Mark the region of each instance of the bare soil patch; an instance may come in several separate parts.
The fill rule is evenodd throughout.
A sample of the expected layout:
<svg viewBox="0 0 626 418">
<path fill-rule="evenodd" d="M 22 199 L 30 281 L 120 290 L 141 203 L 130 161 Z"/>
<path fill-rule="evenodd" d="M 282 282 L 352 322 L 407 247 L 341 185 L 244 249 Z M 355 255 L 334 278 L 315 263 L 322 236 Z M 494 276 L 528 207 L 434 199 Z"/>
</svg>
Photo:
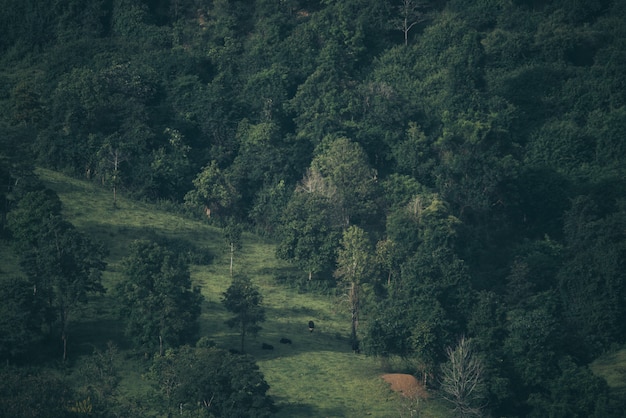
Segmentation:
<svg viewBox="0 0 626 418">
<path fill-rule="evenodd" d="M 391 389 L 396 392 L 400 392 L 404 396 L 413 399 L 417 398 L 426 399 L 430 396 L 424 387 L 423 387 L 413 375 L 407 374 L 396 373 L 392 374 L 386 374 L 381 377 L 391 385 Z"/>
</svg>

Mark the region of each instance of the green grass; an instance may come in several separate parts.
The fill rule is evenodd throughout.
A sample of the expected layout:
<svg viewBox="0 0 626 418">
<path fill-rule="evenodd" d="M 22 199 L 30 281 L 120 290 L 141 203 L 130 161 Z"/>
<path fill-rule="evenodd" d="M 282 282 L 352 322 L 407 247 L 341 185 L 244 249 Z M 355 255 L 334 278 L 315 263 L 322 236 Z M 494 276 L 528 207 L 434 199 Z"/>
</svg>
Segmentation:
<svg viewBox="0 0 626 418">
<path fill-rule="evenodd" d="M 605 379 L 611 390 L 617 397 L 621 398 L 626 397 L 626 348 L 602 356 L 595 360 L 591 365 L 592 371 L 597 375 Z"/>
<path fill-rule="evenodd" d="M 266 319 L 259 334 L 246 340 L 246 352 L 254 356 L 270 387 L 270 392 L 279 407 L 278 417 L 360 417 L 364 416 L 387 417 L 411 416 L 410 409 L 416 407 L 390 390 L 380 376 L 384 371 L 377 360 L 352 353 L 348 340 L 349 330 L 349 316 L 332 295 L 299 292 L 294 288 L 276 283 L 275 275 L 292 268 L 274 256 L 274 245 L 254 235 L 244 232 L 242 247 L 235 255 L 234 273 L 248 275 L 261 289 L 266 309 Z M 221 304 L 221 293 L 230 285 L 229 254 L 220 229 L 156 209 L 153 205 L 118 197 L 117 208 L 113 208 L 111 193 L 90 183 L 68 178 L 56 172 L 39 169 L 38 174 L 47 185 L 58 193 L 63 203 L 65 216 L 77 227 L 105 244 L 109 251 L 104 279 L 107 288 L 123 278 L 119 266 L 131 241 L 138 238 L 165 238 L 187 243 L 214 256 L 210 265 L 192 265 L 190 269 L 193 282 L 200 286 L 206 300 L 200 320 L 201 336 L 206 336 L 222 348 L 239 348 L 239 335 L 223 323 L 228 316 Z M 69 348 L 78 354 L 90 354 L 95 346 L 104 350 L 107 342 L 113 340 L 123 352 L 128 348 L 124 340 L 122 325 L 115 315 L 114 302 L 108 294 L 85 309 L 71 326 L 74 337 Z M 141 397 L 149 388 L 142 376 L 144 365 L 126 355 L 119 389 L 122 396 Z M 421 401 L 421 417 L 446 417 L 445 412 L 437 401 Z M 315 332 L 309 333 L 307 325 L 310 319 L 316 322 Z M 262 342 L 273 344 L 275 350 L 261 350 Z M 294 342 L 290 345 L 278 343 L 283 336 Z"/>
</svg>

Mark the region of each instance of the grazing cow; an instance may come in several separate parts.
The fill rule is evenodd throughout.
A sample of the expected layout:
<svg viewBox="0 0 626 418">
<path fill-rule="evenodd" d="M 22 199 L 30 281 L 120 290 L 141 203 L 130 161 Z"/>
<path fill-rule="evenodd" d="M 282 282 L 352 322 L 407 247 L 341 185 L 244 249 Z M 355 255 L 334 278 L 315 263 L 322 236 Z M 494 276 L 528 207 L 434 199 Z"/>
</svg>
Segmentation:
<svg viewBox="0 0 626 418">
<path fill-rule="evenodd" d="M 280 343 L 285 344 L 292 344 L 292 341 L 290 339 L 286 338 L 281 338 L 280 341 Z"/>
<path fill-rule="evenodd" d="M 313 320 L 309 321 L 308 325 L 310 333 L 311 332 L 313 332 L 315 326 L 313 321 L 311 321 Z"/>
<path fill-rule="evenodd" d="M 265 350 L 272 350 L 275 348 L 271 345 L 266 343 L 262 343 L 262 349 Z"/>
<path fill-rule="evenodd" d="M 228 348 L 229 353 L 235 355 L 240 355 L 241 353 L 241 352 L 235 349 L 230 348 L 229 350 Z"/>
</svg>

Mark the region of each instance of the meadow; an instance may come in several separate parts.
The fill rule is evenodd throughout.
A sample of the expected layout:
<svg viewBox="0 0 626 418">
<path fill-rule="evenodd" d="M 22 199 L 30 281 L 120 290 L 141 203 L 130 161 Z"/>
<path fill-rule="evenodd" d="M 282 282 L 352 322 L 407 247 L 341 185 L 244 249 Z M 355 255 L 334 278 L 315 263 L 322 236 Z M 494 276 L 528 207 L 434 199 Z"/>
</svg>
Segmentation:
<svg viewBox="0 0 626 418">
<path fill-rule="evenodd" d="M 270 393 L 278 407 L 277 417 L 400 417 L 404 416 L 441 417 L 449 416 L 445 407 L 434 397 L 428 400 L 412 401 L 392 391 L 380 376 L 388 372 L 411 372 L 403 362 L 384 363 L 377 359 L 353 353 L 349 343 L 350 321 L 347 309 L 333 291 L 303 292 L 294 285 L 277 280 L 278 275 L 297 274 L 290 265 L 276 258 L 273 243 L 244 231 L 241 248 L 234 255 L 234 274 L 247 275 L 260 287 L 266 311 L 266 319 L 258 336 L 246 339 L 246 352 L 254 356 L 270 387 Z M 132 240 L 142 238 L 164 240 L 206 255 L 211 261 L 190 265 L 193 283 L 199 285 L 205 300 L 200 320 L 200 337 L 207 337 L 223 348 L 239 348 L 239 335 L 224 324 L 228 315 L 221 303 L 221 295 L 230 283 L 230 250 L 221 230 L 204 221 L 190 219 L 150 204 L 118 196 L 115 208 L 112 193 L 91 183 L 69 178 L 59 173 L 40 169 L 38 173 L 46 185 L 58 193 L 63 203 L 64 214 L 74 225 L 105 245 L 109 250 L 104 278 L 105 286 L 110 289 L 121 279 L 120 264 Z M 90 354 L 94 348 L 104 351 L 110 340 L 123 352 L 130 352 L 123 334 L 123 325 L 116 313 L 115 302 L 109 292 L 89 305 L 71 325 L 70 355 L 80 364 L 80 356 Z M 124 355 L 120 367 L 119 397 L 138 398 L 149 395 L 151 388 L 144 376 L 146 365 L 131 355 Z M 315 332 L 308 331 L 308 320 L 315 321 Z M 262 343 L 271 344 L 274 350 L 261 350 Z M 280 338 L 289 338 L 293 344 L 280 344 Z"/>
</svg>

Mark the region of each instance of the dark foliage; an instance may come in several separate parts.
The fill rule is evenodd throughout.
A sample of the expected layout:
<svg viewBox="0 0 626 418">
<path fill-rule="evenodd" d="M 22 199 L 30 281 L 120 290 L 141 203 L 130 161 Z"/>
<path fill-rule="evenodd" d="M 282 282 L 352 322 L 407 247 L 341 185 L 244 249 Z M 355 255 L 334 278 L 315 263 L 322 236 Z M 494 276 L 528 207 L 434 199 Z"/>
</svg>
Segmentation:
<svg viewBox="0 0 626 418">
<path fill-rule="evenodd" d="M 411 1 L 144 1 L 12 0 L 0 0 L 0 110 L 0 234 L 20 248 L 29 285 L 36 281 L 38 295 L 48 297 L 39 311 L 32 306 L 22 281 L 0 290 L 11 302 L 4 309 L 21 320 L 2 324 L 1 356 L 19 355 L 34 339 L 31 321 L 40 314 L 49 328 L 68 323 L 63 311 L 99 288 L 100 250 L 63 220 L 58 200 L 33 182 L 32 165 L 36 163 L 93 181 L 116 192 L 185 207 L 219 225 L 246 223 L 277 241 L 277 256 L 291 262 L 302 272 L 280 278 L 307 290 L 334 287 L 333 273 L 343 273 L 349 264 L 337 258 L 343 233 L 356 225 L 372 239 L 367 275 L 359 280 L 359 307 L 365 318 L 353 337 L 368 354 L 417 359 L 424 377 L 434 373 L 462 335 L 471 340 L 476 354 L 484 359 L 485 399 L 493 416 L 617 416 L 606 404 L 607 388 L 587 371 L 589 361 L 626 340 L 625 218 L 626 214 L 626 87 L 625 5 L 619 0 Z M 191 244 L 169 240 L 173 252 L 151 247 L 157 265 L 177 273 L 162 282 L 181 281 L 171 301 L 160 290 L 147 299 L 125 288 L 133 336 L 156 345 L 165 329 L 172 347 L 190 340 L 198 310 L 183 262 L 208 263 L 211 257 Z M 190 307 L 181 323 L 150 316 L 130 309 L 142 300 L 151 308 L 169 302 Z M 164 272 L 131 270 L 137 288 Z M 263 317 L 258 313 L 235 320 L 244 333 Z M 75 287 L 60 277 L 86 277 Z M 54 252 L 61 242 L 67 250 Z"/>
</svg>

